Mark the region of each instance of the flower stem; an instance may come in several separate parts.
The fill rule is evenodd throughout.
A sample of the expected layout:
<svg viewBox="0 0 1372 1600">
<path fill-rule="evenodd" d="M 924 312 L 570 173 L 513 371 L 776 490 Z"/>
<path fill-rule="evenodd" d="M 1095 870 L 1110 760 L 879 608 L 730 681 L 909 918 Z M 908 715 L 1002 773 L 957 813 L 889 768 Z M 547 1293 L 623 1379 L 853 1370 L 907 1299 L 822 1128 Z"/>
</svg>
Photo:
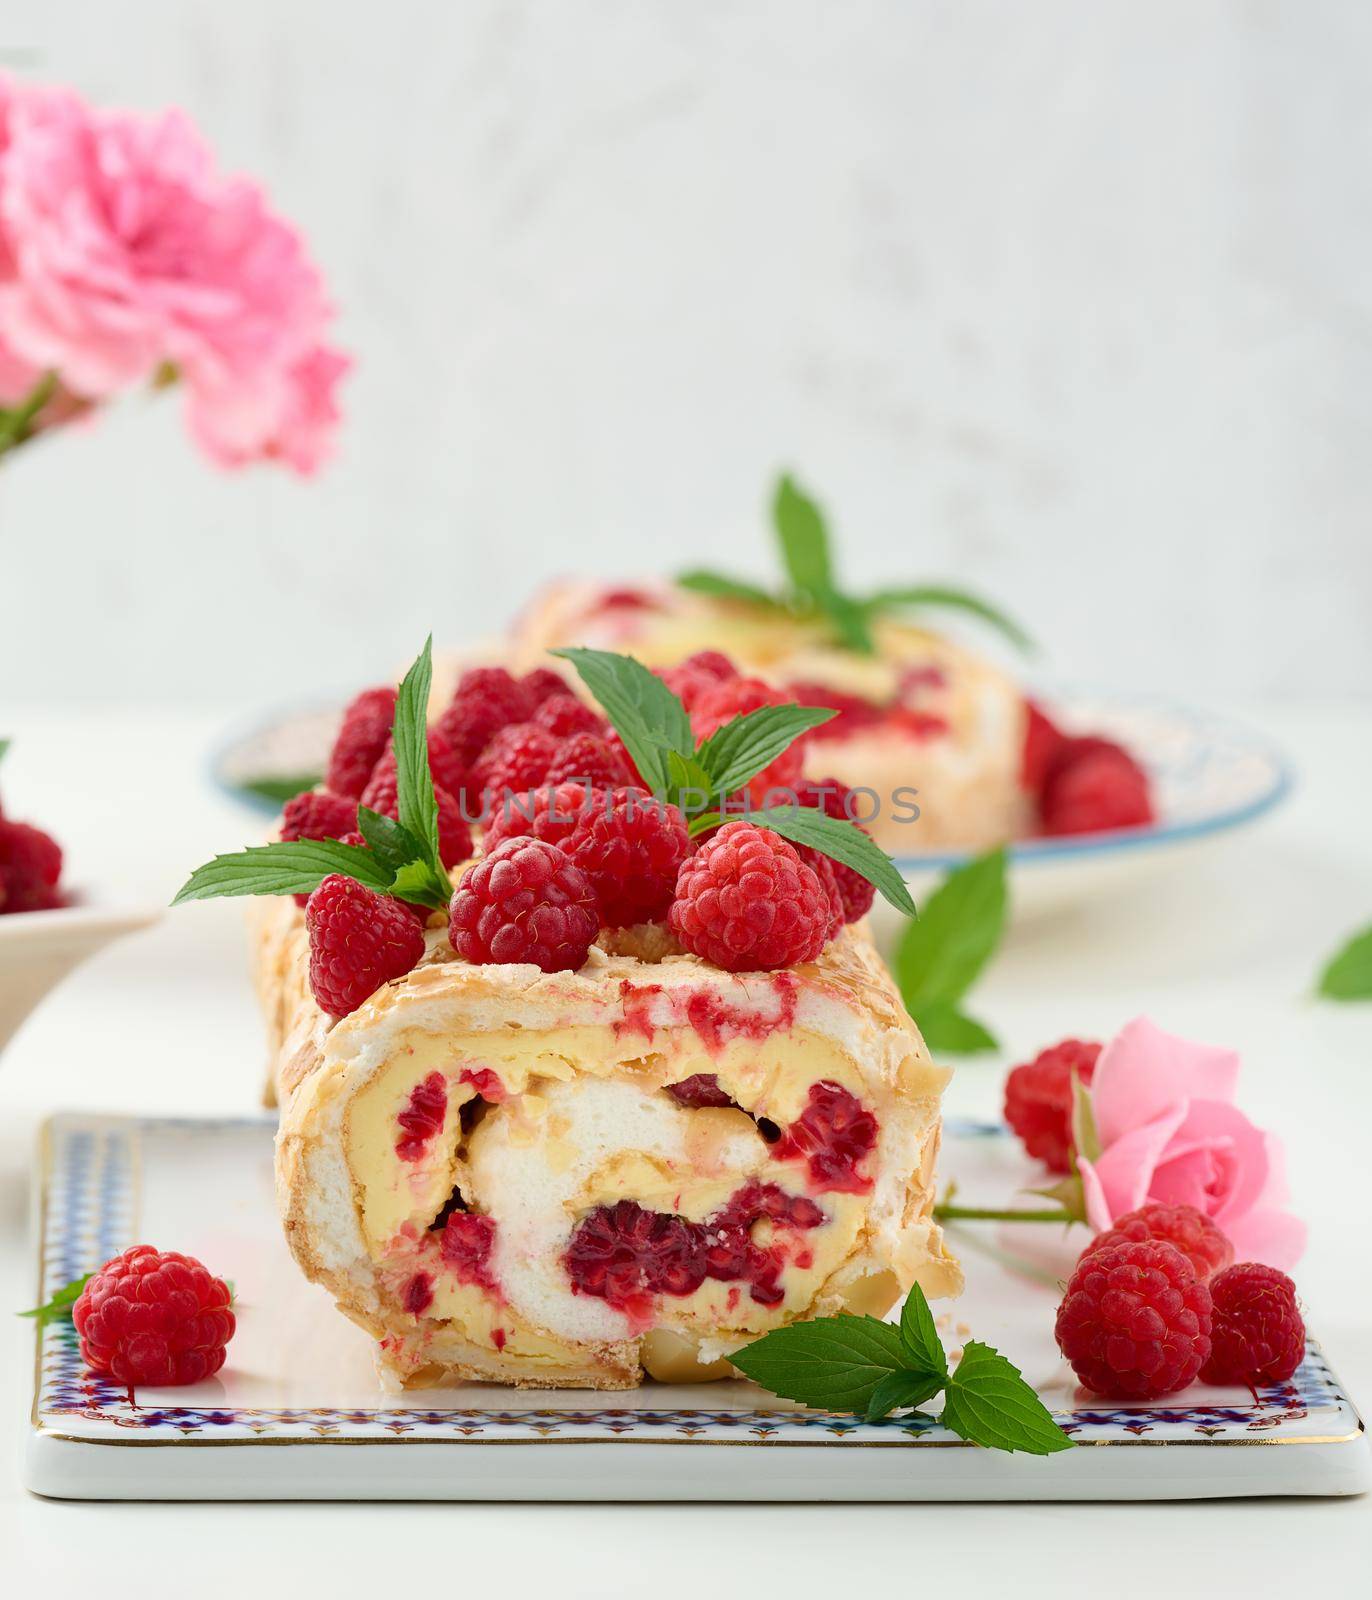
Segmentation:
<svg viewBox="0 0 1372 1600">
<path fill-rule="evenodd" d="M 50 370 L 39 379 L 27 396 L 17 407 L 9 410 L 0 409 L 0 455 L 22 443 L 31 435 L 38 415 L 53 396 L 57 387 L 57 373 Z"/>
<path fill-rule="evenodd" d="M 1065 1208 L 1051 1207 L 1032 1209 L 1002 1209 L 964 1206 L 948 1203 L 934 1205 L 933 1216 L 940 1220 L 992 1220 L 1017 1222 L 1057 1223 L 1071 1224 L 1081 1219 Z"/>
</svg>

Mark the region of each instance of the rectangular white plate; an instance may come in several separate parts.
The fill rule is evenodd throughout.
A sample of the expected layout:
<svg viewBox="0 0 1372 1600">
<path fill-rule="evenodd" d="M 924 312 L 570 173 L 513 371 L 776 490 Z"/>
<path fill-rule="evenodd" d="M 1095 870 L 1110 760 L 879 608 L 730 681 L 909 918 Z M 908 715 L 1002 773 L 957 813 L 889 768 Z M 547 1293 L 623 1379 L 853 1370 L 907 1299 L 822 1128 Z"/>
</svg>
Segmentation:
<svg viewBox="0 0 1372 1600">
<path fill-rule="evenodd" d="M 939 1319 L 948 1345 L 972 1335 L 993 1343 L 1022 1368 L 1081 1448 L 1042 1459 L 976 1449 L 922 1418 L 866 1424 L 850 1416 L 806 1411 L 742 1383 L 645 1388 L 628 1394 L 514 1391 L 484 1386 L 383 1395 L 373 1375 L 369 1341 L 300 1276 L 283 1243 L 272 1196 L 272 1121 L 210 1121 L 64 1115 L 46 1126 L 38 1164 L 39 1298 L 138 1241 L 193 1253 L 235 1284 L 239 1329 L 219 1378 L 191 1389 L 140 1390 L 133 1405 L 121 1388 L 85 1373 L 69 1323 L 38 1333 L 25 1481 L 36 1493 L 65 1498 L 185 1499 L 942 1500 L 1179 1498 L 1360 1493 L 1372 1482 L 1367 1441 L 1358 1414 L 1313 1342 L 1294 1380 L 1259 1392 L 1196 1388 L 1156 1406 L 1109 1406 L 1076 1389 L 1052 1342 L 1056 1284 L 1072 1263 L 1056 1228 L 957 1234 L 967 1270 L 967 1294 Z M 967 1198 L 1001 1203 L 1032 1178 L 1012 1143 L 992 1128 L 951 1127 L 942 1166 Z M 1011 1267 L 1000 1245 L 1038 1257 L 1025 1272 Z"/>
</svg>

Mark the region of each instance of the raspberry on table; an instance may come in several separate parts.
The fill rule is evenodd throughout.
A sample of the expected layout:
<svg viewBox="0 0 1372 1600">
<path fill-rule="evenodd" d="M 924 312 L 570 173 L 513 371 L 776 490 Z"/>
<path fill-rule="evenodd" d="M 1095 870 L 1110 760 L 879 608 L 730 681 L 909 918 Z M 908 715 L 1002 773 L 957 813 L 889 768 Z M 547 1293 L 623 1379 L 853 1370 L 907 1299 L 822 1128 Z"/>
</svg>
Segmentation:
<svg viewBox="0 0 1372 1600">
<path fill-rule="evenodd" d="M 505 668 L 480 666 L 463 673 L 452 700 L 436 724 L 464 769 L 469 769 L 496 733 L 507 725 L 525 720 L 530 710 L 526 691 Z"/>
<path fill-rule="evenodd" d="M 535 838 L 509 838 L 465 872 L 451 900 L 449 936 L 454 949 L 465 959 L 476 964 L 532 963 L 546 972 L 573 970 L 583 965 L 600 925 L 595 893 L 588 876 L 556 846 Z"/>
<path fill-rule="evenodd" d="M 560 841 L 564 851 L 587 876 L 596 895 L 602 927 L 627 927 L 664 917 L 676 891 L 679 872 L 691 846 L 685 818 L 678 808 L 635 786 L 623 786 L 607 790 L 592 790 L 574 825 Z"/>
<path fill-rule="evenodd" d="M 851 789 L 833 778 L 813 781 L 803 780 L 794 785 L 799 805 L 818 809 L 834 819 L 852 821 Z M 842 903 L 844 923 L 852 923 L 867 915 L 876 894 L 875 886 L 858 871 L 832 858 L 828 858 Z M 863 833 L 868 831 L 859 824 L 854 823 Z"/>
<path fill-rule="evenodd" d="M 1294 1284 L 1288 1275 L 1270 1266 L 1250 1262 L 1227 1267 L 1215 1275 L 1209 1286 L 1214 1308 L 1211 1353 L 1200 1374 L 1204 1382 L 1221 1385 L 1244 1385 L 1254 1390 L 1258 1384 L 1289 1381 L 1305 1354 L 1306 1335 Z"/>
<path fill-rule="evenodd" d="M 698 744 L 734 718 L 767 706 L 793 703 L 790 696 L 774 689 L 759 678 L 735 678 L 720 683 L 714 688 L 701 694 L 690 713 L 692 733 Z M 764 804 L 769 789 L 794 789 L 801 776 L 804 739 L 794 742 L 746 784 L 746 792 L 754 805 Z"/>
<path fill-rule="evenodd" d="M 56 840 L 42 829 L 0 816 L 0 913 L 7 914 L 58 909 L 66 902 L 59 886 L 64 853 Z"/>
<path fill-rule="evenodd" d="M 325 785 L 331 793 L 354 798 L 360 796 L 384 750 L 391 735 L 397 697 L 397 690 L 389 685 L 366 689 L 352 700 L 346 709 L 330 755 Z"/>
<path fill-rule="evenodd" d="M 341 874 L 330 874 L 309 896 L 305 913 L 309 944 L 309 977 L 312 993 L 323 1010 L 338 1018 L 352 1013 L 385 983 L 412 970 L 425 952 L 424 933 L 412 910 L 391 897 L 382 895 Z"/>
<path fill-rule="evenodd" d="M 458 801 L 446 789 L 434 784 L 434 792 L 438 816 L 439 855 L 443 865 L 449 867 L 469 859 L 473 852 L 471 832 Z M 390 752 L 379 763 L 359 802 L 361 806 L 397 821 L 399 817 L 396 767 L 394 753 Z"/>
<path fill-rule="evenodd" d="M 579 733 L 595 734 L 603 737 L 609 724 L 596 711 L 566 689 L 542 701 L 532 713 L 530 720 L 550 733 L 557 739 L 562 740 Z"/>
<path fill-rule="evenodd" d="M 1147 825 L 1154 820 L 1149 781 L 1143 769 L 1123 747 L 1106 739 L 1087 737 L 1066 740 L 1045 778 L 1040 799 L 1040 819 L 1046 834 L 1067 835 Z"/>
<path fill-rule="evenodd" d="M 746 821 L 727 823 L 681 866 L 668 922 L 685 949 L 727 971 L 774 970 L 813 960 L 825 944 L 833 913 L 828 889 L 788 842 L 768 830 Z"/>
<path fill-rule="evenodd" d="M 1020 1140 L 1028 1154 L 1045 1163 L 1053 1172 L 1066 1173 L 1071 1169 L 1073 1092 L 1071 1083 L 1074 1075 L 1089 1086 L 1102 1045 L 1070 1038 L 1040 1052 L 1033 1061 L 1013 1068 L 1007 1077 L 1004 1094 L 1004 1115 L 1007 1123 Z"/>
<path fill-rule="evenodd" d="M 219 1372 L 236 1326 L 229 1286 L 193 1257 L 138 1244 L 107 1262 L 89 1279 L 72 1309 L 83 1361 L 94 1374 L 114 1379 L 132 1389 L 135 1385 L 176 1386 L 197 1383 Z"/>
<path fill-rule="evenodd" d="M 1199 1281 L 1206 1282 L 1233 1262 L 1233 1245 L 1212 1220 L 1195 1207 L 1185 1204 L 1169 1205 L 1153 1201 L 1119 1217 L 1110 1228 L 1098 1234 L 1082 1253 L 1081 1259 L 1096 1250 L 1122 1243 L 1158 1240 L 1171 1244 L 1187 1258 Z"/>
<path fill-rule="evenodd" d="M 553 786 L 566 781 L 582 780 L 595 787 L 612 788 L 630 785 L 633 780 L 630 767 L 621 752 L 623 746 L 611 745 L 604 737 L 588 733 L 578 733 L 559 741 L 554 751 L 552 760 L 540 782 Z"/>
<path fill-rule="evenodd" d="M 504 796 L 530 790 L 544 783 L 558 749 L 558 741 L 545 729 L 532 722 L 523 721 L 505 726 L 492 739 L 471 771 L 470 787 L 482 797 L 483 811 L 488 803 L 492 813 L 499 809 Z"/>
<path fill-rule="evenodd" d="M 1187 1258 L 1171 1244 L 1152 1240 L 1119 1244 L 1089 1252 L 1076 1266 L 1057 1314 L 1055 1330 L 1058 1345 L 1084 1387 L 1104 1396 L 1125 1399 L 1152 1399 L 1177 1392 L 1195 1381 L 1211 1351 L 1212 1305 L 1210 1290 L 1197 1279 Z"/>
</svg>

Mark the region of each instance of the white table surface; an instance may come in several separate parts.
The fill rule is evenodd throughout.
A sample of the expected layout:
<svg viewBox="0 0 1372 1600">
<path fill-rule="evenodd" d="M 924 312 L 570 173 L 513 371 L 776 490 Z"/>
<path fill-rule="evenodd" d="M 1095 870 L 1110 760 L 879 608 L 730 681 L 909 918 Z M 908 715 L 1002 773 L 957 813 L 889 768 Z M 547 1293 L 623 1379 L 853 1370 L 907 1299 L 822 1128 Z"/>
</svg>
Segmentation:
<svg viewBox="0 0 1372 1600">
<path fill-rule="evenodd" d="M 506 1594 L 671 1596 L 778 1586 L 773 1592 L 823 1593 L 873 1584 L 890 1593 L 956 1578 L 960 1589 L 1046 1590 L 1109 1565 L 1111 1594 L 1280 1592 L 1281 1583 L 1361 1574 L 1372 1539 L 1372 1500 L 996 1507 L 85 1505 L 39 1501 L 20 1488 L 16 1466 L 25 1422 L 30 1326 L 2 1313 L 31 1304 L 34 1276 L 28 1227 L 28 1169 L 36 1126 L 50 1111 L 72 1108 L 232 1114 L 256 1105 L 263 1047 L 247 981 L 238 906 L 187 907 L 80 969 L 30 1020 L 0 1062 L 0 1347 L 13 1380 L 0 1416 L 0 1576 L 43 1575 L 45 1594 L 67 1594 L 103 1575 L 117 1593 L 164 1594 L 190 1587 L 212 1593 L 332 1587 L 346 1595 L 448 1567 L 456 1588 Z M 1259 720 L 1292 751 L 1302 782 L 1284 810 L 1241 837 L 1193 856 L 1176 872 L 1128 898 L 1017 931 L 977 993 L 975 1009 L 1004 1038 L 1012 1060 L 1068 1033 L 1102 1037 L 1142 1010 L 1169 1029 L 1243 1050 L 1242 1104 L 1255 1120 L 1285 1133 L 1296 1205 L 1312 1223 L 1312 1243 L 1297 1277 L 1313 1326 L 1365 1413 L 1372 1404 L 1372 1318 L 1365 1178 L 1372 1113 L 1372 1007 L 1323 1006 L 1308 998 L 1319 959 L 1347 932 L 1372 918 L 1372 709 L 1328 704 L 1265 708 Z M 16 740 L 2 772 L 6 810 L 47 824 L 67 842 L 72 879 L 124 899 L 167 900 L 190 865 L 249 839 L 252 820 L 204 782 L 204 755 L 224 719 L 135 709 L 89 717 L 6 708 L 0 731 Z M 961 1067 L 948 1097 L 952 1111 L 993 1111 L 1004 1061 Z"/>
</svg>

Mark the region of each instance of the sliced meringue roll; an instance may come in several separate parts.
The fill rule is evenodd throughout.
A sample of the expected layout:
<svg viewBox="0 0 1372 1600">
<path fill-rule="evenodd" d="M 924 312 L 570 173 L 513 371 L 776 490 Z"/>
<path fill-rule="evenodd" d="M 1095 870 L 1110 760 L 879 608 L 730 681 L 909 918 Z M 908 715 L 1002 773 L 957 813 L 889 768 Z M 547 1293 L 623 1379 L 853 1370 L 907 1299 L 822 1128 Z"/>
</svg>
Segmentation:
<svg viewBox="0 0 1372 1600">
<path fill-rule="evenodd" d="M 848 927 L 814 963 L 778 973 L 731 974 L 626 933 L 576 971 L 544 975 L 531 966 L 471 966 L 454 957 L 442 928 L 430 932 L 426 961 L 337 1022 L 323 1014 L 298 979 L 305 935 L 298 910 L 278 901 L 259 925 L 260 989 L 279 1044 L 277 1179 L 285 1230 L 296 1260 L 376 1342 L 383 1379 L 398 1387 L 480 1379 L 527 1386 L 630 1388 L 649 1375 L 672 1382 L 733 1375 L 726 1357 L 760 1334 L 794 1320 L 850 1310 L 882 1314 L 916 1280 L 931 1297 L 957 1293 L 962 1279 L 932 1215 L 944 1069 L 933 1064 L 864 931 Z"/>
</svg>

